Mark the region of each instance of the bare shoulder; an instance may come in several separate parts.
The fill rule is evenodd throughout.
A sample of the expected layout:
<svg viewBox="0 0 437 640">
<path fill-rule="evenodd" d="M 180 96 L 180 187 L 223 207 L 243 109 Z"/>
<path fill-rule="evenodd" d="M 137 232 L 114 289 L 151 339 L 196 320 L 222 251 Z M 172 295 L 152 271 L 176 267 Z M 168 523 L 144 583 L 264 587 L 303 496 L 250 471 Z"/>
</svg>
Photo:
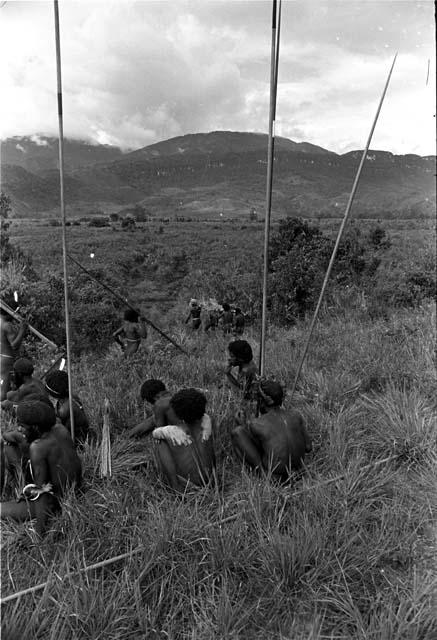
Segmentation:
<svg viewBox="0 0 437 640">
<path fill-rule="evenodd" d="M 167 410 L 170 406 L 171 395 L 169 394 L 170 395 L 163 396 L 157 399 L 155 403 L 155 408 L 158 410 Z"/>
<path fill-rule="evenodd" d="M 37 439 L 33 441 L 30 445 L 29 451 L 31 458 L 40 458 L 45 457 L 50 448 L 52 444 L 49 437 L 48 439 L 45 438 L 40 438 L 42 439 Z"/>
</svg>

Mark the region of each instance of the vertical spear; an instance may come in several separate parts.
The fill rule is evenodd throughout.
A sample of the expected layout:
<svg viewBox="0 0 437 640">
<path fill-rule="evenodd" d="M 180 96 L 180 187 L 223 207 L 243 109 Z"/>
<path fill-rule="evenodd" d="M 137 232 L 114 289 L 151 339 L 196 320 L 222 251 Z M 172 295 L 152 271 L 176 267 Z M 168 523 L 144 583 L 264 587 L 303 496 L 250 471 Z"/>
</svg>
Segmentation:
<svg viewBox="0 0 437 640">
<path fill-rule="evenodd" d="M 281 0 L 279 2 L 278 22 L 277 19 L 277 0 L 273 0 L 272 15 L 271 63 L 270 80 L 270 100 L 269 123 L 268 156 L 265 215 L 264 250 L 263 282 L 262 315 L 260 345 L 259 366 L 260 374 L 264 376 L 265 370 L 265 344 L 267 328 L 267 306 L 268 284 L 269 252 L 270 228 L 273 169 L 274 147 L 276 107 L 279 55 L 279 42 L 281 7 Z"/>
<path fill-rule="evenodd" d="M 383 91 L 372 125 L 368 139 L 364 150 L 362 154 L 361 159 L 354 181 L 343 219 L 338 232 L 337 237 L 327 270 L 314 314 L 312 319 L 304 349 L 298 367 L 290 394 L 291 397 L 294 394 L 300 374 L 308 349 L 309 345 L 328 282 L 343 232 L 345 226 L 349 216 L 360 178 L 380 112 L 388 87 L 397 56 L 397 53 L 393 60 Z"/>
<path fill-rule="evenodd" d="M 63 267 L 64 279 L 64 297 L 66 340 L 67 363 L 69 398 L 69 405 L 71 432 L 71 436 L 74 442 L 75 437 L 74 424 L 73 401 L 71 364 L 71 350 L 69 306 L 68 281 L 67 252 L 66 227 L 66 218 L 64 196 L 64 165 L 63 142 L 63 116 L 62 93 L 61 62 L 60 37 L 58 0 L 54 0 L 55 35 L 56 49 L 57 79 L 57 91 L 59 134 L 59 163 L 60 185 L 60 203 L 62 222 Z"/>
</svg>

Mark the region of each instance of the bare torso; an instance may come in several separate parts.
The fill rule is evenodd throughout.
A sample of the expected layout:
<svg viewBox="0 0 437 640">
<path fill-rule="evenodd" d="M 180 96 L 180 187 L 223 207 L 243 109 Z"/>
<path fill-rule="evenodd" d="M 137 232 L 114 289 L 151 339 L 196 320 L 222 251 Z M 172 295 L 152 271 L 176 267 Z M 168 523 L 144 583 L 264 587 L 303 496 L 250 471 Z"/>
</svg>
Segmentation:
<svg viewBox="0 0 437 640">
<path fill-rule="evenodd" d="M 281 408 L 276 408 L 253 420 L 249 428 L 262 450 L 262 459 L 264 468 L 271 468 L 274 473 L 286 473 L 289 468 L 296 469 L 300 467 L 306 451 L 311 449 L 310 441 L 301 415 L 296 410 L 285 410 Z"/>
<path fill-rule="evenodd" d="M 35 483 L 40 486 L 46 483 L 51 483 L 55 495 L 62 496 L 69 485 L 80 486 L 82 473 L 81 462 L 75 450 L 73 442 L 66 428 L 62 425 L 56 423 L 50 431 L 30 445 L 30 459 Z"/>
</svg>

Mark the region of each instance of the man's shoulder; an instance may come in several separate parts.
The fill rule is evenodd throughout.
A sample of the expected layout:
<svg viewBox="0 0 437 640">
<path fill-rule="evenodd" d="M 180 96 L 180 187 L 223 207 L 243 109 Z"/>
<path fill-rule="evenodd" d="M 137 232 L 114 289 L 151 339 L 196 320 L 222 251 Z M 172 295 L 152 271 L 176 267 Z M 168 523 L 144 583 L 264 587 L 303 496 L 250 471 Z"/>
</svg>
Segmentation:
<svg viewBox="0 0 437 640">
<path fill-rule="evenodd" d="M 155 408 L 161 410 L 165 410 L 169 408 L 171 399 L 172 397 L 170 393 L 168 393 L 168 394 L 157 399 L 155 403 Z"/>
</svg>

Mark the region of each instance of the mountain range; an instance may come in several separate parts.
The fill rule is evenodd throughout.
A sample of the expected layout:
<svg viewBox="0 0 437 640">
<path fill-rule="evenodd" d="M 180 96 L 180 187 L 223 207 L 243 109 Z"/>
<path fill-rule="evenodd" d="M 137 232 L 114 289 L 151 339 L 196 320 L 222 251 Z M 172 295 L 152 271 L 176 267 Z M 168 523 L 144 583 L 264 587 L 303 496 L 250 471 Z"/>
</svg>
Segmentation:
<svg viewBox="0 0 437 640">
<path fill-rule="evenodd" d="M 264 209 L 267 154 L 267 134 L 219 131 L 181 136 L 127 152 L 108 145 L 91 144 L 83 141 L 66 139 L 64 144 L 65 196 L 69 214 L 121 210 L 138 202 L 154 215 L 208 217 L 241 215 L 253 210 L 261 214 Z M 307 142 L 299 143 L 278 136 L 275 140 L 274 186 L 272 210 L 274 215 L 339 216 L 346 203 L 362 153 L 358 150 L 340 155 Z M 356 215 L 375 217 L 414 217 L 435 215 L 435 156 L 395 155 L 389 152 L 372 150 L 368 153 L 356 199 Z M 28 217 L 54 214 L 59 204 L 58 139 L 38 135 L 9 138 L 1 142 L 1 188 L 11 197 L 14 215 Z"/>
</svg>

